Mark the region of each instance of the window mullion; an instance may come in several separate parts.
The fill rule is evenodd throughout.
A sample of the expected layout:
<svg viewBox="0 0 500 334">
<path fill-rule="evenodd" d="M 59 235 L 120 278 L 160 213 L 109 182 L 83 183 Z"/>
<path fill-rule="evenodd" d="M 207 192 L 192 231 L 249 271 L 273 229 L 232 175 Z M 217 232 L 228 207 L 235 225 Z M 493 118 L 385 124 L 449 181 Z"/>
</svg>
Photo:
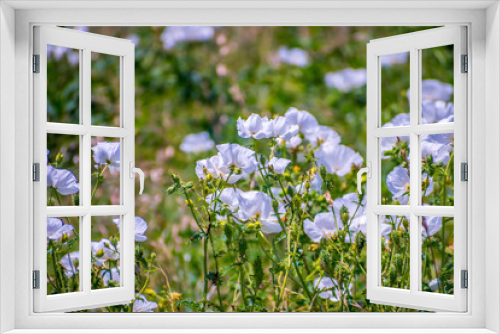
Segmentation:
<svg viewBox="0 0 500 334">
<path fill-rule="evenodd" d="M 417 222 L 418 218 L 415 214 L 415 209 L 418 204 L 419 192 L 420 187 L 419 184 L 419 149 L 418 136 L 414 131 L 418 125 L 419 117 L 420 77 L 420 63 L 419 50 L 413 47 L 410 52 L 410 129 L 411 127 L 410 139 L 410 222 Z M 412 294 L 418 292 L 419 270 L 419 238 L 418 240 L 419 232 L 418 223 L 410 223 L 410 290 Z"/>
</svg>

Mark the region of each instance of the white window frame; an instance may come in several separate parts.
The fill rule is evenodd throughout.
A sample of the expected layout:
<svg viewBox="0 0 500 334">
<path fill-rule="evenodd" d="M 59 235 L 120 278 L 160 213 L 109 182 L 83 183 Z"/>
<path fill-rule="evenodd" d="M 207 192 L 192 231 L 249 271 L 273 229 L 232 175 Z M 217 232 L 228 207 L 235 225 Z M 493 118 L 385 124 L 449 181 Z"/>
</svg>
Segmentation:
<svg viewBox="0 0 500 334">
<path fill-rule="evenodd" d="M 413 1 L 397 2 L 371 1 L 369 5 L 364 1 L 306 2 L 299 1 L 291 3 L 276 1 L 266 3 L 239 2 L 232 4 L 210 1 L 195 9 L 191 3 L 169 2 L 124 2 L 118 4 L 106 1 L 51 2 L 47 1 L 27 2 L 8 1 L 0 4 L 0 41 L 1 45 L 0 62 L 2 73 L 0 80 L 1 107 L 0 138 L 0 193 L 1 237 L 0 317 L 2 331 L 15 329 L 14 333 L 36 333 L 45 328 L 66 333 L 76 332 L 75 328 L 93 329 L 93 333 L 127 332 L 138 333 L 147 328 L 173 333 L 183 328 L 197 330 L 210 329 L 214 332 L 238 332 L 234 329 L 254 328 L 256 332 L 269 332 L 273 329 L 288 333 L 324 332 L 333 333 L 349 328 L 351 333 L 391 332 L 404 333 L 419 327 L 420 332 L 447 333 L 492 333 L 500 331 L 499 256 L 500 177 L 498 170 L 500 159 L 498 130 L 500 102 L 500 12 L 496 1 L 476 1 L 449 2 L 436 0 L 431 3 Z M 472 240 L 468 246 L 469 264 L 468 313 L 404 314 L 116 314 L 33 314 L 31 282 L 32 260 L 30 256 L 32 211 L 32 202 L 26 200 L 26 195 L 31 193 L 32 120 L 31 81 L 32 27 L 38 24 L 83 25 L 230 25 L 355 25 L 418 25 L 433 26 L 459 24 L 468 25 L 470 46 L 468 52 L 470 59 L 468 84 L 471 89 L 468 96 L 469 112 L 468 126 L 470 161 L 470 176 L 468 219 L 471 223 L 468 232 Z M 43 10 L 52 7 L 68 7 L 60 10 Z M 11 189 L 15 189 L 15 198 L 11 199 Z M 119 9 L 120 4 L 134 9 Z M 16 160 L 14 166 L 4 162 Z M 484 259 L 488 251 L 488 267 Z"/>
<path fill-rule="evenodd" d="M 128 303 L 135 298 L 135 278 L 134 261 L 135 251 L 134 228 L 135 206 L 135 183 L 131 172 L 135 158 L 135 115 L 134 44 L 128 40 L 51 26 L 35 26 L 34 31 L 34 54 L 39 55 L 39 72 L 33 75 L 34 162 L 39 164 L 39 181 L 33 184 L 34 216 L 33 220 L 34 240 L 34 270 L 38 270 L 40 279 L 39 289 L 34 289 L 34 312 L 68 311 L 88 309 L 90 305 L 97 307 Z M 79 261 L 79 291 L 47 296 L 47 234 L 46 221 L 47 217 L 74 217 L 79 220 Z M 47 121 L 47 45 L 67 47 L 79 51 L 79 124 L 66 124 Z M 78 138 L 79 146 L 79 162 L 80 206 L 47 206 L 47 134 L 56 134 L 71 135 Z M 119 216 L 120 264 L 120 286 L 109 289 L 91 290 L 91 243 L 92 217 Z M 111 55 L 119 58 L 120 124 L 114 127 L 91 124 L 91 53 Z M 91 144 L 92 136 L 110 137 L 120 141 L 120 167 L 119 180 L 120 203 L 116 205 L 91 205 Z"/>
<path fill-rule="evenodd" d="M 467 289 L 461 288 L 461 270 L 467 270 L 467 182 L 460 180 L 460 163 L 467 163 L 467 73 L 462 73 L 461 56 L 467 54 L 466 27 L 457 25 L 431 29 L 412 33 L 372 40 L 367 47 L 367 164 L 371 167 L 370 176 L 367 183 L 367 298 L 373 303 L 429 310 L 442 310 L 462 312 L 466 310 Z M 421 259 L 422 241 L 422 216 L 454 217 L 454 294 L 449 295 L 422 291 Z M 422 124 L 421 84 L 422 80 L 422 50 L 453 44 L 453 68 L 449 69 L 453 72 L 454 106 L 454 117 L 454 123 Z M 421 134 L 454 133 L 454 206 L 422 206 L 421 171 Z M 408 216 L 410 221 L 410 289 L 400 289 L 381 286 L 381 233 L 380 224 L 384 215 Z M 406 126 L 384 127 L 381 121 L 382 76 L 380 58 L 384 56 L 408 51 L 410 58 L 410 114 L 410 124 Z M 382 138 L 405 136 L 409 138 L 410 152 L 410 169 L 410 192 L 408 205 L 382 205 L 381 196 L 381 186 L 383 182 L 381 171 L 382 156 L 381 143 Z"/>
</svg>

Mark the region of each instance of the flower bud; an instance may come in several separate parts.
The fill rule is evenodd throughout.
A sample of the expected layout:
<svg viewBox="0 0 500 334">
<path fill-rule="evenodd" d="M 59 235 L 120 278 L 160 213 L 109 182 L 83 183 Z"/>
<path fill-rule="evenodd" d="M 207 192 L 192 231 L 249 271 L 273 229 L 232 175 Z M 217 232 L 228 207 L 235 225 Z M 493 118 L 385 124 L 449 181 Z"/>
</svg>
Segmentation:
<svg viewBox="0 0 500 334">
<path fill-rule="evenodd" d="M 323 180 L 327 179 L 326 178 L 327 172 L 326 167 L 322 165 L 320 168 L 320 174 Z"/>
<path fill-rule="evenodd" d="M 179 175 L 173 174 L 172 173 L 172 178 L 175 183 L 178 184 L 179 184 L 180 180 L 178 176 Z"/>
<path fill-rule="evenodd" d="M 176 189 L 176 187 L 174 186 L 172 186 L 167 189 L 167 194 L 170 195 L 174 193 Z"/>
</svg>

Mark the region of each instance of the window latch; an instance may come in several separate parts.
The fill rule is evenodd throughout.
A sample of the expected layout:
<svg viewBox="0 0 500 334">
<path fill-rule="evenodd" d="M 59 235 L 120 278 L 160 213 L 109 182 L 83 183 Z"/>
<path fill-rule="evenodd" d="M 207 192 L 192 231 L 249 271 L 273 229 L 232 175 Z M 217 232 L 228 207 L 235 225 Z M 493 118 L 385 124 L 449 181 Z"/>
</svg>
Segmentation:
<svg viewBox="0 0 500 334">
<path fill-rule="evenodd" d="M 142 194 L 144 189 L 144 172 L 139 168 L 134 167 L 134 162 L 131 161 L 129 164 L 129 175 L 131 179 L 134 179 L 135 175 L 135 174 L 139 174 L 140 178 L 140 189 L 139 194 Z"/>
<path fill-rule="evenodd" d="M 359 194 L 362 194 L 361 180 L 362 174 L 367 173 L 367 178 L 370 179 L 371 177 L 371 162 L 367 162 L 367 167 L 363 168 L 360 169 L 357 174 L 357 189 Z"/>
</svg>

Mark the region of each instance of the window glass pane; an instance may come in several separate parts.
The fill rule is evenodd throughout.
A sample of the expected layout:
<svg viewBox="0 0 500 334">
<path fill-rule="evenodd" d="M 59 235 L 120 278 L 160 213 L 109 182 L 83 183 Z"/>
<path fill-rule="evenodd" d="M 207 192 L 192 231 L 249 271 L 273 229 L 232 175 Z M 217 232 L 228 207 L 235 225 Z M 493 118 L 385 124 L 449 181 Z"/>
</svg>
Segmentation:
<svg viewBox="0 0 500 334">
<path fill-rule="evenodd" d="M 453 156 L 454 148 L 454 137 L 453 133 L 426 135 L 421 136 L 422 174 L 422 203 L 425 205 L 454 206 L 454 160 Z"/>
<path fill-rule="evenodd" d="M 442 123 L 454 122 L 453 90 L 454 68 L 453 45 L 439 47 L 421 50 L 422 70 L 421 99 L 422 107 L 421 124 Z"/>
<path fill-rule="evenodd" d="M 93 125 L 108 126 L 120 126 L 120 57 L 116 56 L 92 52 L 91 55 L 91 121 Z"/>
<path fill-rule="evenodd" d="M 386 137 L 380 139 L 381 147 L 381 154 L 382 158 L 381 163 L 381 203 L 384 205 L 408 205 L 410 192 L 410 173 L 409 156 L 410 152 L 409 145 L 409 137 L 404 136 L 400 137 Z"/>
<path fill-rule="evenodd" d="M 434 217 L 429 216 L 425 217 L 421 217 L 422 221 L 422 290 L 438 293 L 450 294 L 454 294 L 454 221 L 453 217 Z"/>
<path fill-rule="evenodd" d="M 73 135 L 47 134 L 47 206 L 68 206 L 79 205 L 80 190 L 79 177 L 79 136 Z"/>
<path fill-rule="evenodd" d="M 381 237 L 381 286 L 404 289 L 410 289 L 410 244 L 409 221 L 408 216 L 382 216 L 380 225 Z"/>
<path fill-rule="evenodd" d="M 393 54 L 380 57 L 381 75 L 381 123 L 383 127 L 405 126 L 409 126 L 409 104 L 405 93 L 410 84 L 410 72 L 409 51 L 403 53 Z"/>
<path fill-rule="evenodd" d="M 80 291 L 79 281 L 79 235 L 80 217 L 49 217 L 46 219 L 47 233 L 47 295 L 57 294 Z"/>
<path fill-rule="evenodd" d="M 118 205 L 121 203 L 120 198 L 120 183 L 121 157 L 120 138 L 92 137 L 91 147 L 92 153 L 92 194 L 91 205 Z"/>
<path fill-rule="evenodd" d="M 79 50 L 72 49 L 59 46 L 47 45 L 47 122 L 53 122 L 79 124 L 79 91 L 80 87 L 79 80 Z"/>
<path fill-rule="evenodd" d="M 119 216 L 97 216 L 91 218 L 92 240 L 91 246 L 92 254 L 92 289 L 100 289 L 120 286 L 120 235 L 119 231 L 122 218 Z"/>
</svg>

